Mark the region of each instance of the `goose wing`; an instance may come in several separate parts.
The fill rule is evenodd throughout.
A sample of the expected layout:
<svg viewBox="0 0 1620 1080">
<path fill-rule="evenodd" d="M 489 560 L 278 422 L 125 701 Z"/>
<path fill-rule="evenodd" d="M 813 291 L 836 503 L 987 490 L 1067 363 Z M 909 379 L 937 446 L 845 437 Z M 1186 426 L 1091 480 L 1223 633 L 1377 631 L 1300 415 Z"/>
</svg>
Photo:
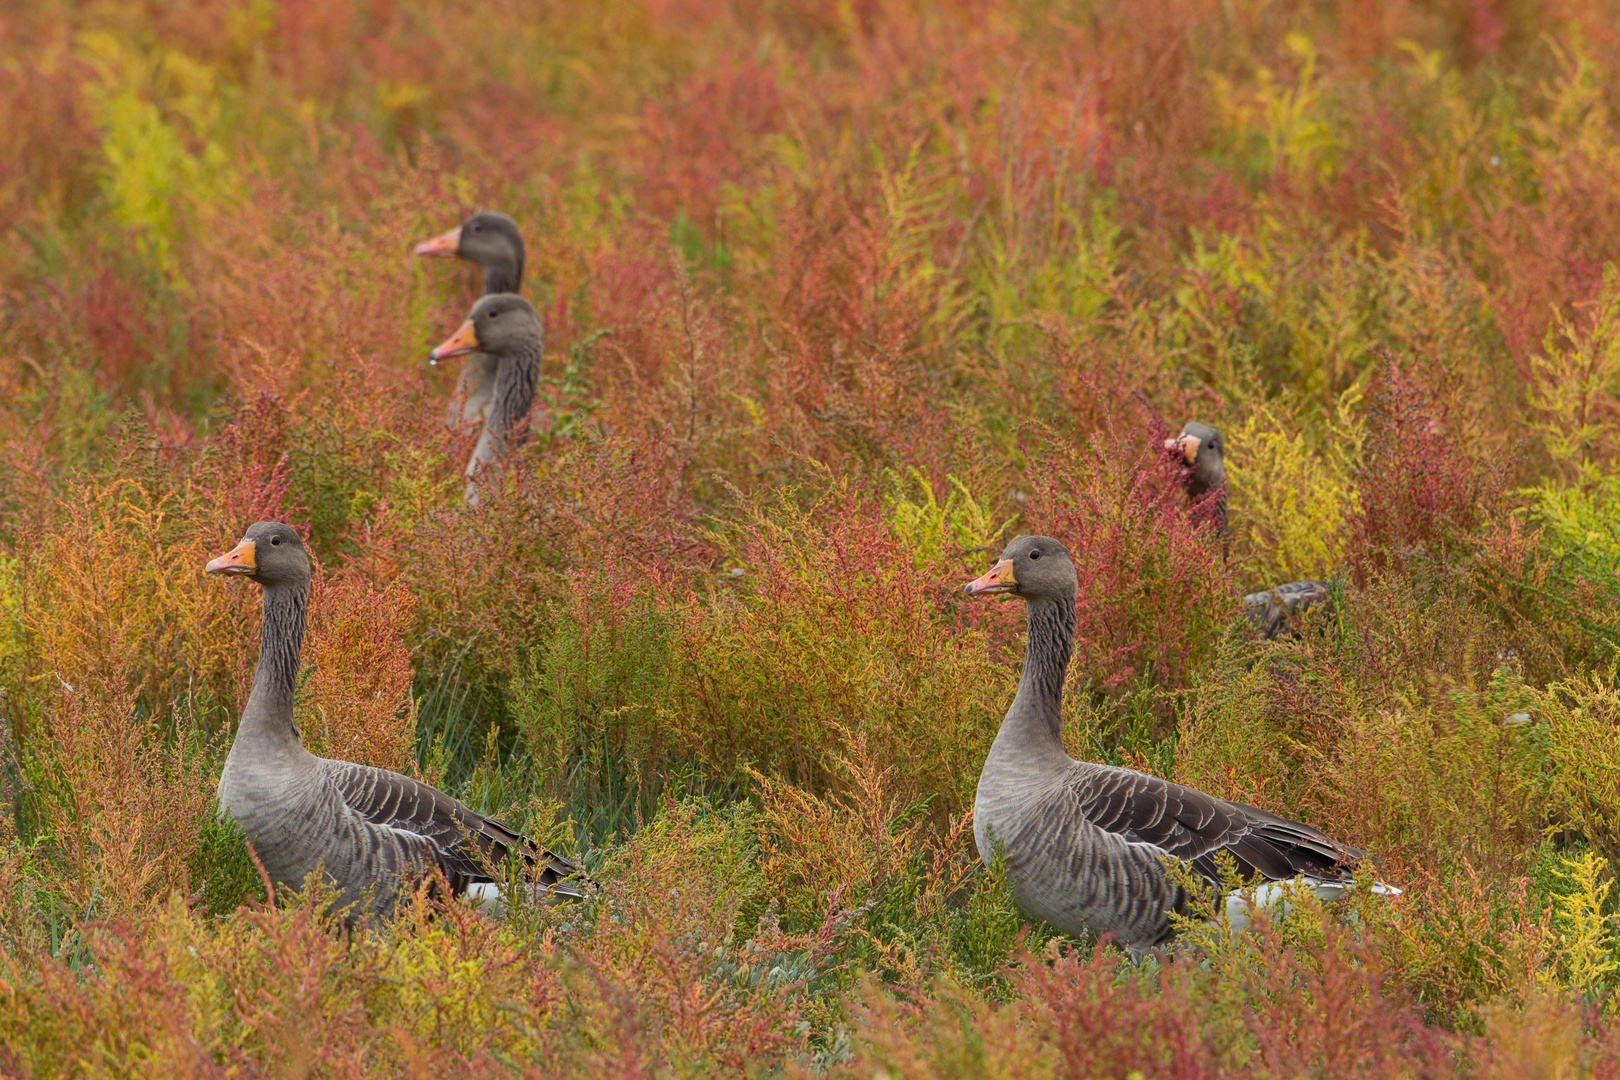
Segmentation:
<svg viewBox="0 0 1620 1080">
<path fill-rule="evenodd" d="M 1357 860 L 1364 853 L 1342 845 L 1309 826 L 1277 817 L 1252 807 L 1215 798 L 1199 791 L 1136 771 L 1098 765 L 1078 764 L 1071 773 L 1070 787 L 1078 801 L 1080 813 L 1093 826 L 1136 843 L 1150 844 L 1187 864 L 1212 882 L 1220 880 L 1216 857 L 1223 850 L 1232 856 L 1245 879 L 1256 875 L 1276 880 L 1303 874 L 1343 877 L 1343 865 Z"/>
<path fill-rule="evenodd" d="M 420 781 L 386 770 L 346 762 L 330 762 L 332 779 L 344 802 L 370 824 L 422 837 L 428 854 L 459 895 L 471 883 L 492 881 L 490 870 L 503 862 L 510 852 L 518 851 L 527 864 L 540 866 L 539 884 L 560 894 L 579 895 L 578 889 L 565 879 L 578 876 L 578 868 L 564 858 L 534 846 L 518 832 L 476 812 L 450 796 Z"/>
</svg>

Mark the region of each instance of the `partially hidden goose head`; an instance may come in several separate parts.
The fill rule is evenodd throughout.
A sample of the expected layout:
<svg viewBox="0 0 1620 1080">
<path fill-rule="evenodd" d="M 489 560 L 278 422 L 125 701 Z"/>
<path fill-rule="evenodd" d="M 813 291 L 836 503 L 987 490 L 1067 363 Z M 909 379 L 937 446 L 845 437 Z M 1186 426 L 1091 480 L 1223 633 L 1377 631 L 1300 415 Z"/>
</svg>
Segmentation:
<svg viewBox="0 0 1620 1080">
<path fill-rule="evenodd" d="M 1014 539 L 1003 551 L 1002 555 L 990 571 L 965 586 L 967 596 L 1008 593 L 1030 601 L 1057 601 L 1067 598 L 1072 602 L 1078 587 L 1077 575 L 1069 553 L 1062 543 L 1050 537 L 1027 535 Z"/>
<path fill-rule="evenodd" d="M 1224 460 L 1224 443 L 1219 431 L 1205 424 L 1192 421 L 1186 423 L 1178 437 L 1164 440 L 1165 450 L 1174 454 L 1187 470 L 1187 487 L 1190 498 L 1196 499 L 1225 483 Z"/>
<path fill-rule="evenodd" d="M 309 559 L 299 534 L 287 524 L 273 521 L 261 521 L 249 527 L 238 544 L 225 554 L 208 562 L 204 570 L 210 574 L 246 576 L 265 587 L 307 585 L 310 579 Z"/>
<path fill-rule="evenodd" d="M 484 296 L 476 302 L 467 318 L 454 334 L 432 351 L 431 356 L 435 361 L 480 352 L 493 356 L 538 356 L 543 349 L 543 328 L 537 313 L 528 301 L 515 294 L 504 293 Z"/>
<path fill-rule="evenodd" d="M 472 262 L 483 268 L 485 279 L 484 294 L 518 291 L 521 286 L 525 255 L 521 232 L 513 219 L 503 214 L 487 211 L 475 214 L 460 226 L 415 245 L 414 254 L 421 257 L 458 257 Z"/>
</svg>

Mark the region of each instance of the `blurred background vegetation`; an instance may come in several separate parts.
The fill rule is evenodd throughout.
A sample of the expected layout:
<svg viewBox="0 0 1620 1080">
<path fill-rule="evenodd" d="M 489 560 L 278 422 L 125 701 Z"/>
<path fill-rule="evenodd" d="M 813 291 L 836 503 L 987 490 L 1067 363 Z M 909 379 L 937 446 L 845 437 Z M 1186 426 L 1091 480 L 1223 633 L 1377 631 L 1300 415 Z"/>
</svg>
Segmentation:
<svg viewBox="0 0 1620 1080">
<path fill-rule="evenodd" d="M 467 3 L 463 2 L 107 2 L 10 5 L 0 18 L 0 818 L 0 1071 L 22 1075 L 398 1075 L 1379 1076 L 1616 1074 L 1620 948 L 1611 868 L 1620 860 L 1620 461 L 1620 9 L 1608 0 L 1090 0 Z M 1017 680 L 1022 612 L 958 595 L 1017 531 L 1052 532 L 1074 551 L 1083 588 L 1067 730 L 1071 753 L 1145 769 L 1305 820 L 1372 850 L 1402 901 L 1325 914 L 1306 904 L 1255 935 L 1195 934 L 1203 960 L 1149 972 L 1021 921 L 998 874 L 977 868 L 966 823 L 978 770 Z M 321 752 L 409 771 L 580 856 L 603 885 L 592 903 L 485 918 L 430 904 L 343 941 L 316 893 L 269 902 L 239 834 L 215 820 L 214 783 L 255 662 L 257 590 L 202 579 L 201 564 L 267 516 L 304 528 L 320 565 L 298 707 L 304 738 Z M 477 295 L 477 272 L 407 254 L 481 206 L 519 220 L 548 345 L 531 440 L 502 486 L 472 510 L 456 482 L 470 442 L 439 425 L 456 374 L 425 360 Z M 1231 552 L 1186 510 L 1155 449 L 1189 417 L 1217 425 L 1229 441 Z M 1262 647 L 1245 637 L 1236 596 L 1308 574 L 1333 580 L 1337 614 L 1305 638 Z"/>
</svg>

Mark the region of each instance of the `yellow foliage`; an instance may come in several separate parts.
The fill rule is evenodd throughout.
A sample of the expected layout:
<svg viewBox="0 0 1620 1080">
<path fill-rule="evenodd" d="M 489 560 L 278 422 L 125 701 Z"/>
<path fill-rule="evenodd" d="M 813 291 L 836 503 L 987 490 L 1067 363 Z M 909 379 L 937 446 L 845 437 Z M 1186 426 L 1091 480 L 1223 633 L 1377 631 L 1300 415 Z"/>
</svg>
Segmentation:
<svg viewBox="0 0 1620 1080">
<path fill-rule="evenodd" d="M 511 988 L 495 969 L 507 964 L 525 945 L 507 925 L 483 925 L 456 912 L 453 919 L 444 917 L 443 909 L 426 902 L 419 893 L 412 907 L 404 916 L 387 953 L 387 982 L 396 988 L 390 1010 L 412 1042 L 447 1048 L 469 1057 L 491 1045 L 506 1054 L 527 1055 L 536 1051 L 544 1007 L 535 1015 L 510 1000 Z M 547 980 L 542 974 L 537 1000 L 543 1005 Z"/>
<path fill-rule="evenodd" d="M 1290 433 L 1288 424 L 1265 405 L 1260 406 L 1247 422 L 1228 437 L 1227 475 L 1231 486 L 1235 531 L 1248 542 L 1244 563 L 1245 579 L 1256 588 L 1279 582 L 1331 576 L 1344 561 L 1347 520 L 1357 508 L 1357 496 L 1350 474 L 1360 445 L 1359 429 L 1349 416 L 1350 394 L 1340 400 L 1340 423 L 1326 456 L 1308 446 L 1303 433 Z"/>
<path fill-rule="evenodd" d="M 1282 44 L 1299 66 L 1292 86 L 1267 66 L 1257 66 L 1254 87 L 1239 89 L 1230 79 L 1218 73 L 1211 76 L 1217 104 L 1227 127 L 1240 136 L 1253 132 L 1263 138 L 1270 169 L 1297 174 L 1313 173 L 1321 180 L 1330 179 L 1338 170 L 1340 151 L 1331 126 L 1318 115 L 1321 92 L 1317 85 L 1318 50 L 1307 36 L 1296 31 L 1286 35 Z"/>
<path fill-rule="evenodd" d="M 1574 558 L 1578 563 L 1600 573 L 1620 560 L 1620 518 L 1614 511 L 1620 500 L 1620 474 L 1601 474 L 1591 468 L 1582 468 L 1582 483 L 1567 486 L 1548 481 L 1520 492 L 1533 500 L 1531 510 L 1534 520 L 1545 527 L 1545 538 L 1552 553 L 1562 559 Z"/>
<path fill-rule="evenodd" d="M 882 769 L 872 758 L 861 735 L 843 731 L 851 756 L 839 760 L 849 786 L 848 794 L 823 797 L 749 769 L 759 787 L 763 812 L 758 822 L 761 872 L 777 891 L 788 898 L 790 914 L 808 918 L 819 917 L 836 891 L 845 905 L 904 866 L 919 841 L 923 818 L 900 828 L 894 824 L 905 815 L 889 781 L 893 769 Z"/>
<path fill-rule="evenodd" d="M 83 91 L 103 133 L 101 149 L 105 162 L 102 184 L 116 222 L 137 234 L 138 242 L 159 269 L 174 275 L 171 249 L 178 237 L 176 209 L 186 216 L 210 216 L 239 191 L 240 184 L 225 149 L 214 137 L 222 123 L 219 88 L 213 68 L 166 47 L 142 56 L 108 33 L 88 32 L 78 36 L 81 54 L 100 77 Z"/>
<path fill-rule="evenodd" d="M 1612 670 L 1607 673 L 1586 673 L 1553 685 L 1539 694 L 1538 716 L 1545 719 L 1548 733 L 1548 750 L 1555 767 L 1555 783 L 1584 835 L 1612 864 L 1620 855 L 1620 693 L 1615 690 Z"/>
<path fill-rule="evenodd" d="M 1620 426 L 1620 268 L 1611 263 L 1604 266 L 1602 289 L 1587 317 L 1576 324 L 1556 310 L 1543 344 L 1544 354 L 1531 357 L 1534 378 L 1529 401 L 1543 415 L 1530 426 L 1541 434 L 1553 460 L 1580 473 L 1590 472 L 1596 460 L 1610 459 Z"/>
<path fill-rule="evenodd" d="M 944 567 L 959 560 L 964 554 L 990 547 L 1017 521 L 1016 517 L 996 523 L 987 505 L 979 501 L 962 481 L 952 475 L 946 478 L 948 493 L 943 505 L 936 499 L 933 488 L 920 468 L 909 467 L 903 477 L 890 469 L 887 474 L 895 492 L 888 499 L 891 527 L 895 535 L 913 554 L 915 565 L 920 570 Z M 914 501 L 908 494 L 908 488 L 913 486 L 918 495 Z"/>
<path fill-rule="evenodd" d="M 1555 954 L 1556 970 L 1545 975 L 1544 982 L 1555 982 L 1564 988 L 1588 998 L 1595 997 L 1612 986 L 1614 973 L 1620 966 L 1616 959 L 1616 949 L 1620 944 L 1615 932 L 1615 916 L 1604 911 L 1612 885 L 1608 861 L 1594 852 L 1587 851 L 1577 859 L 1563 859 L 1565 870 L 1553 872 L 1574 887 L 1571 892 L 1554 900 L 1554 923 L 1558 934 L 1559 948 Z"/>
</svg>

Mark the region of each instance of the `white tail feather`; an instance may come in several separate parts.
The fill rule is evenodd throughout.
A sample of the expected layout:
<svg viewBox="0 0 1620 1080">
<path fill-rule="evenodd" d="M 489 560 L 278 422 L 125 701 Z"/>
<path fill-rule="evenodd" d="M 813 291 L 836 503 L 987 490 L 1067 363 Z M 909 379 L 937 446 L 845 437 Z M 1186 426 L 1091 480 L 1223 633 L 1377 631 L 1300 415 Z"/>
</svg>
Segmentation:
<svg viewBox="0 0 1620 1080">
<path fill-rule="evenodd" d="M 501 887 L 495 882 L 478 882 L 469 885 L 464 895 L 467 901 L 477 910 L 490 915 L 498 915 L 501 910 Z"/>
<path fill-rule="evenodd" d="M 478 882 L 470 884 L 463 895 L 464 899 L 478 911 L 493 916 L 499 916 L 504 909 L 504 888 L 497 882 Z M 584 894 L 574 881 L 565 881 L 549 887 L 537 884 L 525 886 L 527 898 L 531 903 L 538 899 L 553 904 L 581 898 Z"/>
<path fill-rule="evenodd" d="M 1335 903 L 1343 899 L 1354 885 L 1350 881 L 1325 881 L 1303 876 L 1288 881 L 1262 883 L 1256 886 L 1230 892 L 1225 898 L 1224 906 L 1225 914 L 1235 931 L 1245 930 L 1251 925 L 1253 912 L 1262 909 L 1286 914 L 1292 909 L 1288 897 L 1297 889 L 1310 888 L 1321 903 Z M 1370 888 L 1372 894 L 1394 897 L 1402 894 L 1399 888 L 1375 881 Z"/>
</svg>

